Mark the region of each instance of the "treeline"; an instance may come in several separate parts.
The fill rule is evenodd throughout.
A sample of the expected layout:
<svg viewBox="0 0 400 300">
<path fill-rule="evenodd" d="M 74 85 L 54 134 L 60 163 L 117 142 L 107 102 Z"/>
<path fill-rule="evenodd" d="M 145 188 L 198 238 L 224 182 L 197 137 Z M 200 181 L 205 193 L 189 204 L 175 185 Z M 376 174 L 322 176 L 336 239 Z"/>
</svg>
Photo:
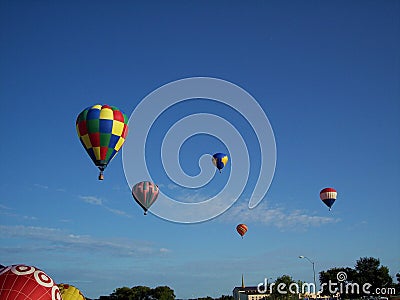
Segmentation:
<svg viewBox="0 0 400 300">
<path fill-rule="evenodd" d="M 358 299 L 363 296 L 372 297 L 386 296 L 387 297 L 400 294 L 400 273 L 397 272 L 395 282 L 390 275 L 388 267 L 380 265 L 380 260 L 372 257 L 363 257 L 356 261 L 354 268 L 346 267 L 337 267 L 319 272 L 319 279 L 321 295 L 335 297 L 339 295 L 341 299 Z M 130 288 L 126 287 L 117 288 L 113 293 L 108 296 L 102 296 L 97 300 L 175 300 L 174 290 L 167 286 L 159 286 L 155 288 L 151 288 L 144 286 L 135 286 Z M 301 281 L 295 281 L 290 275 L 284 275 L 279 277 L 267 287 L 261 286 L 261 290 L 265 290 L 265 294 L 269 294 L 271 300 L 293 300 L 298 299 L 299 293 L 305 292 L 301 288 L 306 284 Z M 233 300 L 233 296 L 223 295 L 219 298 L 205 297 L 190 299 L 188 300 Z M 310 290 L 310 283 L 307 283 L 308 293 Z M 311 289 L 312 293 L 316 289 Z M 294 287 L 298 287 L 297 291 Z"/>
<path fill-rule="evenodd" d="M 113 293 L 108 296 L 102 296 L 98 299 L 101 300 L 158 300 L 174 300 L 175 298 L 174 290 L 167 286 L 159 286 L 155 288 L 150 288 L 146 286 L 135 286 L 131 288 L 125 287 L 117 288 Z"/>
<path fill-rule="evenodd" d="M 167 286 L 159 286 L 155 288 L 150 288 L 146 286 L 135 286 L 131 288 L 125 287 L 117 288 L 113 293 L 108 296 L 100 296 L 99 300 L 175 300 L 174 290 Z M 222 295 L 221 297 L 217 298 L 205 297 L 201 298 L 189 299 L 192 300 L 233 300 L 233 296 Z"/>
<path fill-rule="evenodd" d="M 220 296 L 222 297 L 217 298 L 213 298 L 209 296 L 205 297 L 189 299 L 190 300 L 233 300 L 233 296 L 225 295 Z"/>
</svg>

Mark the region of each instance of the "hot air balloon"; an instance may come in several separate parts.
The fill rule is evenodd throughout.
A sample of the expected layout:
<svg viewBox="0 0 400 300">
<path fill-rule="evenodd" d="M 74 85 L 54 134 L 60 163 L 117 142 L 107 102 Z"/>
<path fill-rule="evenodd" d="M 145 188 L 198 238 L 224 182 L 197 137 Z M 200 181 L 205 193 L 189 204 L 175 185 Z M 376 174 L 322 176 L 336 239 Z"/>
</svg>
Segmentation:
<svg viewBox="0 0 400 300">
<path fill-rule="evenodd" d="M 61 294 L 59 289 L 52 279 L 43 271 L 33 266 L 19 265 L 12 265 L 1 269 L 0 270 L 0 300 L 7 300 L 62 300 Z"/>
<path fill-rule="evenodd" d="M 337 192 L 335 189 L 331 188 L 325 188 L 320 191 L 320 198 L 324 203 L 325 205 L 329 207 L 329 210 L 331 210 L 331 208 L 335 201 L 337 196 Z"/>
<path fill-rule="evenodd" d="M 228 161 L 228 156 L 226 154 L 222 153 L 217 153 L 213 155 L 212 160 L 213 164 L 217 167 L 220 173 L 221 173 L 221 169 L 224 168 Z"/>
<path fill-rule="evenodd" d="M 147 211 L 150 207 L 156 200 L 158 196 L 159 192 L 159 189 L 157 185 L 151 182 L 147 181 L 143 181 L 134 185 L 132 189 L 132 194 L 136 202 L 143 208 L 145 216 L 147 213 Z"/>
<path fill-rule="evenodd" d="M 62 283 L 64 284 L 58 284 L 59 289 L 63 300 L 85 300 L 85 298 L 79 289 L 71 285 Z"/>
<path fill-rule="evenodd" d="M 248 228 L 246 224 L 240 224 L 238 225 L 237 225 L 236 229 L 239 234 L 239 236 L 240 234 L 243 240 L 243 237 L 246 233 L 248 230 Z"/>
<path fill-rule="evenodd" d="M 87 152 L 94 163 L 100 169 L 99 180 L 104 180 L 103 172 L 109 163 L 121 148 L 125 141 L 128 132 L 127 117 L 117 108 L 113 106 L 96 104 L 83 110 L 78 116 L 76 122 L 76 129 L 81 142 Z"/>
</svg>

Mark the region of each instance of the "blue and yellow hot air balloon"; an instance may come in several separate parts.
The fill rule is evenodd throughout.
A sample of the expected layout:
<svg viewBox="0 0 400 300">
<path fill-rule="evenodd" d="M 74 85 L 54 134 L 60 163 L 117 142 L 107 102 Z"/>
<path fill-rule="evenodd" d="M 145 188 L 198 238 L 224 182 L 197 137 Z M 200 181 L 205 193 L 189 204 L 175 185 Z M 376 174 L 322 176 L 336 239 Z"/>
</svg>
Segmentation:
<svg viewBox="0 0 400 300">
<path fill-rule="evenodd" d="M 228 156 L 226 154 L 222 153 L 217 153 L 213 155 L 212 160 L 213 164 L 217 167 L 220 173 L 221 173 L 221 169 L 224 168 L 228 161 Z"/>
<path fill-rule="evenodd" d="M 104 180 L 103 172 L 109 163 L 118 152 L 124 143 L 128 132 L 128 120 L 125 114 L 123 113 L 117 108 L 113 106 L 96 104 L 83 110 L 78 116 L 76 120 L 76 129 L 81 142 L 87 152 L 94 163 L 100 169 L 99 180 Z"/>
</svg>

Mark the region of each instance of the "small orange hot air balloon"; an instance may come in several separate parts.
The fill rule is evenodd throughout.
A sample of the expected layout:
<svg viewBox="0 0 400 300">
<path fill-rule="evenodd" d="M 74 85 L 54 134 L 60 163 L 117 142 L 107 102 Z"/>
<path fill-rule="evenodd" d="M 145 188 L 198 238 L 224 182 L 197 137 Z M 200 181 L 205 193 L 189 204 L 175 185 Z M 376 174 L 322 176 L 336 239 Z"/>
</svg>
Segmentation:
<svg viewBox="0 0 400 300">
<path fill-rule="evenodd" d="M 236 229 L 239 234 L 240 234 L 242 238 L 243 240 L 243 237 L 248 230 L 248 228 L 246 224 L 240 224 L 238 225 L 237 225 Z"/>
</svg>

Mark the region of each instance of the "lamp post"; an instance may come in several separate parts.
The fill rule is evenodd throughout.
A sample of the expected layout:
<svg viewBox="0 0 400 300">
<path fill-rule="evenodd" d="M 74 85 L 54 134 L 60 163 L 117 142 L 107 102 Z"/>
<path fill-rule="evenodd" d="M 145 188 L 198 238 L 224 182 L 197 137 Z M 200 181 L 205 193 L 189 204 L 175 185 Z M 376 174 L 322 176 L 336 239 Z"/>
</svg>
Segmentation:
<svg viewBox="0 0 400 300">
<path fill-rule="evenodd" d="M 304 258 L 308 260 L 312 265 L 313 269 L 313 273 L 314 285 L 314 289 L 315 289 L 314 291 L 316 295 L 317 286 L 316 288 L 316 283 L 315 268 L 315 263 L 308 258 L 308 257 L 301 255 L 299 257 L 300 259 Z"/>
</svg>

